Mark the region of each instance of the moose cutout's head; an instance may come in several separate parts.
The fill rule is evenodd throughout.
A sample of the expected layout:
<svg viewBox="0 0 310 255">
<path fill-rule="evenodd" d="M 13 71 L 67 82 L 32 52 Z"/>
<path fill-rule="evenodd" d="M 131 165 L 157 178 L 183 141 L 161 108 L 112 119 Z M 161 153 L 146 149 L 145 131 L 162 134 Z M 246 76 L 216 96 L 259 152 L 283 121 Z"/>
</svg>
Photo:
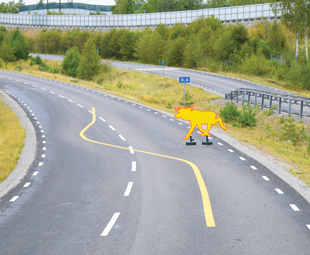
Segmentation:
<svg viewBox="0 0 310 255">
<path fill-rule="evenodd" d="M 190 128 L 187 134 L 183 139 L 185 140 L 189 138 L 196 126 L 198 126 L 199 131 L 201 132 L 201 136 L 211 136 L 209 132 L 211 130 L 212 126 L 218 123 L 220 124 L 221 128 L 225 130 L 227 129 L 224 125 L 222 120 L 223 119 L 219 117 L 218 118 L 216 113 L 211 111 L 201 111 L 196 109 L 195 110 L 193 105 L 188 107 L 184 106 L 180 106 L 174 108 L 177 112 L 174 117 L 179 119 L 180 118 L 186 121 L 190 121 Z M 206 130 L 202 129 L 202 125 L 207 125 L 207 126 Z"/>
<path fill-rule="evenodd" d="M 194 105 L 188 107 L 184 106 L 181 106 L 173 108 L 178 112 L 176 113 L 174 117 L 179 119 L 180 117 L 183 120 L 189 120 L 191 115 L 190 111 L 191 113 L 192 109 L 193 111 Z"/>
</svg>

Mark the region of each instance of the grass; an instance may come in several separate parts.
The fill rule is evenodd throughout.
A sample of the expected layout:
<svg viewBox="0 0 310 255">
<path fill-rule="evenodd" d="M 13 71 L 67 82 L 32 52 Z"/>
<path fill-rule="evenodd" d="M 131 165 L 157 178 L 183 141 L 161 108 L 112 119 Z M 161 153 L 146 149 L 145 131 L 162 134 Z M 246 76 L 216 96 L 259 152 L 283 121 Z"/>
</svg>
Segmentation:
<svg viewBox="0 0 310 255">
<path fill-rule="evenodd" d="M 21 67 L 23 73 L 25 73 L 77 84 L 87 87 L 107 92 L 172 113 L 176 113 L 173 107 L 177 107 L 182 100 L 183 92 L 183 84 L 179 84 L 176 80 L 149 74 L 142 74 L 138 72 L 116 69 L 112 69 L 111 73 L 100 76 L 101 85 L 96 82 L 80 80 L 59 74 L 48 73 L 39 71 L 37 66 L 30 66 L 29 62 L 24 62 L 8 64 L 7 68 L 11 70 L 20 69 L 15 67 Z M 284 141 L 279 138 L 282 131 L 281 117 L 273 115 L 270 116 L 264 111 L 258 114 L 257 126 L 250 128 L 241 128 L 229 123 L 224 123 L 228 128 L 227 133 L 234 138 L 252 145 L 258 148 L 261 152 L 270 154 L 277 158 L 294 166 L 294 169 L 287 169 L 287 171 L 301 179 L 310 187 L 310 155 L 307 151 L 307 143 L 299 143 L 295 145 L 290 141 Z M 187 86 L 187 91 L 193 96 L 191 101 L 194 102 L 195 108 L 203 110 L 210 110 L 219 113 L 223 106 L 214 104 L 209 104 L 210 100 L 221 98 L 216 95 L 210 94 L 199 88 Z M 299 124 L 304 126 L 306 133 L 310 135 L 310 124 Z M 43 61 L 48 65 L 52 66 L 61 64 L 55 61 Z M 243 75 L 242 78 L 248 78 Z"/>
<path fill-rule="evenodd" d="M 0 95 L 0 182 L 7 178 L 10 173 L 15 167 L 19 159 L 19 156 L 22 150 L 24 145 L 25 131 L 14 112 L 2 101 Z"/>
</svg>

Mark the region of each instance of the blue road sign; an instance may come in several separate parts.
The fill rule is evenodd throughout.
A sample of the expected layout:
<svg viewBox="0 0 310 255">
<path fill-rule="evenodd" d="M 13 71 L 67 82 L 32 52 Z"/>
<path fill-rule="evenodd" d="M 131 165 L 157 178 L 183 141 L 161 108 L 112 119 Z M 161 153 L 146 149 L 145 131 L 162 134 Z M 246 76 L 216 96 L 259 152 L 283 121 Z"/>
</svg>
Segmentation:
<svg viewBox="0 0 310 255">
<path fill-rule="evenodd" d="M 179 83 L 190 83 L 190 77 L 179 77 Z"/>
</svg>

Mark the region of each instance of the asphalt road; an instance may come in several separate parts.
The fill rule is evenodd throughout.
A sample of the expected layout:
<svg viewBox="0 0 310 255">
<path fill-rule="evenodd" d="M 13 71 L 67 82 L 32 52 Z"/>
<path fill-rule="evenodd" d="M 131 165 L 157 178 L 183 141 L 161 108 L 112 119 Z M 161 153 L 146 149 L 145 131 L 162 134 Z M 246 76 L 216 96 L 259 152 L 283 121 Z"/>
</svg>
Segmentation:
<svg viewBox="0 0 310 255">
<path fill-rule="evenodd" d="M 290 96 L 298 96 L 298 95 L 284 90 L 272 87 L 262 84 L 250 81 L 220 75 L 216 74 L 174 67 L 164 67 L 152 65 L 114 61 L 107 61 L 117 68 L 130 70 L 159 75 L 176 79 L 180 77 L 188 76 L 191 77 L 191 85 L 200 87 L 212 93 L 218 94 L 224 97 L 225 93 L 229 93 L 241 88 L 252 89 L 277 94 L 282 94 Z M 42 59 L 46 59 L 62 61 L 64 57 L 59 55 L 37 54 L 31 54 L 34 56 L 39 55 Z M 297 115 L 299 118 L 300 110 L 300 105 L 296 105 L 292 104 L 291 110 L 291 114 Z M 289 109 L 289 104 L 282 101 L 281 111 L 288 113 Z M 310 117 L 310 106 L 304 106 L 303 115 Z M 265 108 L 269 108 L 270 102 L 267 98 L 263 103 Z M 261 105 L 261 98 L 258 98 L 257 104 Z M 273 100 L 273 105 L 278 105 L 279 103 Z M 254 99 L 252 95 L 251 103 L 254 103 Z M 241 95 L 238 100 L 242 100 Z M 247 101 L 247 97 L 246 95 L 245 101 Z"/>
<path fill-rule="evenodd" d="M 0 200 L 0 254 L 10 255 L 29 254 L 133 254 L 219 254 L 310 254 L 310 204 L 288 185 L 259 163 L 213 136 L 213 146 L 202 146 L 199 134 L 195 131 L 196 146 L 185 146 L 182 139 L 188 131 L 188 126 L 156 110 L 111 95 L 72 85 L 30 76 L 0 71 L 0 87 L 23 107 L 35 127 L 38 141 L 36 159 L 22 183 Z M 205 194 L 198 184 L 200 178 L 187 161 L 197 166 L 208 192 L 212 209 L 212 214 L 206 212 L 202 199 Z M 216 225 L 207 227 L 206 219 L 212 215 Z"/>
</svg>

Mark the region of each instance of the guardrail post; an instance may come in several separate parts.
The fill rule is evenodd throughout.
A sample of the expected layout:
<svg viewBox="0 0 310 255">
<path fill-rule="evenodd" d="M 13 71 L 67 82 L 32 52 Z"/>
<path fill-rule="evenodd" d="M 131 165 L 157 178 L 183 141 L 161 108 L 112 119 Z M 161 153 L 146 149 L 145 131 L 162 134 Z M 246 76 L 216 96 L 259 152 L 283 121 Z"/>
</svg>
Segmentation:
<svg viewBox="0 0 310 255">
<path fill-rule="evenodd" d="M 261 110 L 263 110 L 264 104 L 264 96 L 266 95 L 262 93 L 262 99 L 261 106 Z"/>
<path fill-rule="evenodd" d="M 233 91 L 232 93 L 231 91 L 230 96 L 231 102 L 233 99 Z"/>
<path fill-rule="evenodd" d="M 282 98 L 280 96 L 279 101 L 279 114 L 281 114 L 281 108 Z"/>
<path fill-rule="evenodd" d="M 291 99 L 289 99 L 289 109 L 288 114 L 291 114 Z"/>
<path fill-rule="evenodd" d="M 237 89 L 236 94 L 236 101 L 238 104 L 239 100 L 239 91 Z"/>
<path fill-rule="evenodd" d="M 302 119 L 303 113 L 303 102 L 301 99 L 301 103 L 300 114 L 300 119 Z"/>
<path fill-rule="evenodd" d="M 273 107 L 272 106 L 272 98 L 274 97 L 270 96 L 270 101 L 269 108 Z"/>
<path fill-rule="evenodd" d="M 251 92 L 249 91 L 248 91 L 248 104 L 250 101 Z"/>
<path fill-rule="evenodd" d="M 244 91 L 242 91 L 242 103 L 244 103 Z"/>
<path fill-rule="evenodd" d="M 255 97 L 254 104 L 256 107 L 257 101 L 257 93 L 255 91 Z"/>
</svg>

